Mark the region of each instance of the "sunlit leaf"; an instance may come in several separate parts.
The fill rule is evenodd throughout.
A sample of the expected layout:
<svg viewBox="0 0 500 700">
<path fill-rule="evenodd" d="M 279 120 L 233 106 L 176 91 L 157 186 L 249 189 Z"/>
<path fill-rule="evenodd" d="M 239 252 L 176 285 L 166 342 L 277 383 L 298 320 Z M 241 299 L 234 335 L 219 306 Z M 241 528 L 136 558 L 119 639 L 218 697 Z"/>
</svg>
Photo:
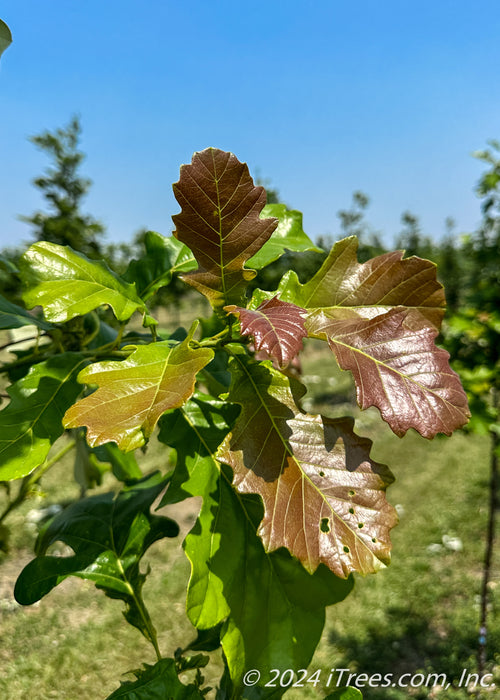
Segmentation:
<svg viewBox="0 0 500 700">
<path fill-rule="evenodd" d="M 0 413 L 0 480 L 8 480 L 20 478 L 28 474 L 45 460 L 52 444 L 61 436 L 64 431 L 62 420 L 65 410 L 70 407 L 83 389 L 77 381 L 77 374 L 87 361 L 80 355 L 75 353 L 65 353 L 32 366 L 28 374 L 7 389 L 11 401 Z"/>
<path fill-rule="evenodd" d="M 177 673 L 174 659 L 163 658 L 153 666 L 145 664 L 145 670 L 134 671 L 137 681 L 122 681 L 120 688 L 108 696 L 106 700 L 164 700 L 203 700 L 204 697 L 193 684 L 185 685 L 180 682 Z"/>
<path fill-rule="evenodd" d="M 267 357 L 275 359 L 281 368 L 286 367 L 302 349 L 303 338 L 308 336 L 304 324 L 305 310 L 291 303 L 281 301 L 275 297 L 262 303 L 255 310 L 242 308 L 232 305 L 224 307 L 227 312 L 239 316 L 241 333 L 244 337 L 249 335 L 254 338 L 255 349 L 266 353 Z"/>
<path fill-rule="evenodd" d="M 381 255 L 360 265 L 356 259 L 357 238 L 349 237 L 336 243 L 322 267 L 310 281 L 301 286 L 294 272 L 290 272 L 279 287 L 281 298 L 302 305 L 308 312 L 305 323 L 310 336 L 328 340 L 341 368 L 351 370 L 356 384 L 358 403 L 363 409 L 375 404 L 396 434 L 403 435 L 411 426 L 427 437 L 432 437 L 439 432 L 449 433 L 466 423 L 469 415 L 466 398 L 457 376 L 448 365 L 448 354 L 433 345 L 445 308 L 444 290 L 436 278 L 436 265 L 416 257 L 402 259 L 402 251 Z"/>
<path fill-rule="evenodd" d="M 214 455 L 217 447 L 227 434 L 238 413 L 236 406 L 199 395 L 190 400 L 182 408 L 164 415 L 160 422 L 160 439 L 177 450 L 177 466 L 163 502 L 176 502 L 190 495 L 203 497 L 203 504 L 196 524 L 186 538 L 184 546 L 192 565 L 187 602 L 188 616 L 198 629 L 210 629 L 225 620 L 221 630 L 221 641 L 235 687 L 242 691 L 242 674 L 248 669 L 259 668 L 263 681 L 259 686 L 259 697 L 280 697 L 281 692 L 262 687 L 271 669 L 276 667 L 299 669 L 307 666 L 322 633 L 326 606 L 341 601 L 352 589 L 353 579 L 340 579 L 322 565 L 312 576 L 283 549 L 275 552 L 266 552 L 255 530 L 262 518 L 262 507 L 256 497 L 235 492 L 231 485 L 231 475 L 226 466 L 222 471 Z"/>
<path fill-rule="evenodd" d="M 85 314 L 103 305 L 109 305 L 118 320 L 125 321 L 137 310 L 146 311 L 143 301 L 138 297 L 134 285 L 126 283 L 116 275 L 102 262 L 92 261 L 68 247 L 46 242 L 38 242 L 31 246 L 21 259 L 20 263 L 21 277 L 25 286 L 23 298 L 28 308 L 41 305 L 48 320 L 52 322 L 64 322 L 76 316 Z"/>
<path fill-rule="evenodd" d="M 66 412 L 63 425 L 68 428 L 87 426 L 87 442 L 92 446 L 112 441 L 117 443 L 119 448 L 126 452 L 141 446 L 151 434 L 161 414 L 167 410 L 182 405 L 193 393 L 197 373 L 213 359 L 213 351 L 209 349 L 193 349 L 189 346 L 196 326 L 183 342 L 173 347 L 169 341 L 160 342 L 138 347 L 125 361 L 106 361 L 92 364 L 79 374 L 78 381 L 99 386 L 95 392 L 79 401 Z"/>
<path fill-rule="evenodd" d="M 323 252 L 317 248 L 302 229 L 302 213 L 295 210 L 288 210 L 285 204 L 267 204 L 261 212 L 261 218 L 274 217 L 280 222 L 271 237 L 263 246 L 248 262 L 249 267 L 259 269 L 276 260 L 288 250 L 295 252 L 311 251 L 316 252 Z"/>
<path fill-rule="evenodd" d="M 322 562 L 339 576 L 345 577 L 353 570 L 364 574 L 374 572 L 390 561 L 389 530 L 397 523 L 396 513 L 385 499 L 385 488 L 393 480 L 388 468 L 370 458 L 371 441 L 353 433 L 353 420 L 348 418 L 334 419 L 301 413 L 296 406 L 298 388 L 282 373 L 264 365 L 248 362 L 244 356 L 236 356 L 231 366 L 233 381 L 228 400 L 241 404 L 242 410 L 233 430 L 219 449 L 217 458 L 233 467 L 235 487 L 242 493 L 257 493 L 262 497 L 265 513 L 258 531 L 268 552 L 285 546 L 300 560 L 308 571 L 313 572 Z"/>
<path fill-rule="evenodd" d="M 397 306 L 418 310 L 435 328 L 439 328 L 445 311 L 445 299 L 443 287 L 436 279 L 436 264 L 417 257 L 403 258 L 403 251 L 390 252 L 376 257 L 362 264 L 357 261 L 356 255 L 358 244 L 357 238 L 353 236 L 336 243 L 318 272 L 304 286 L 299 283 L 295 272 L 289 273 L 280 286 L 280 298 L 297 304 L 307 309 L 323 308 L 332 317 L 358 316 L 369 319 L 384 313 Z"/>
<path fill-rule="evenodd" d="M 175 537 L 178 533 L 178 525 L 167 517 L 152 515 L 149 511 L 153 502 L 165 487 L 165 479 L 158 472 L 129 488 L 125 488 L 117 495 L 113 492 L 91 496 L 73 503 L 52 519 L 39 535 L 36 545 L 37 557 L 24 568 L 17 580 L 14 593 L 17 601 L 24 605 L 31 605 L 42 598 L 69 576 L 74 576 L 92 582 L 110 597 L 123 600 L 126 604 L 125 616 L 128 622 L 135 626 L 150 640 L 150 620 L 146 620 L 147 613 L 139 602 L 145 577 L 139 570 L 140 560 L 149 547 L 156 541 L 165 537 Z M 62 542 L 72 548 L 74 554 L 69 556 L 52 556 L 45 553 L 54 542 Z"/>
<path fill-rule="evenodd" d="M 135 283 L 138 295 L 146 301 L 162 287 L 167 285 L 171 282 L 173 274 L 191 271 L 197 267 L 196 260 L 188 247 L 173 237 L 165 237 L 158 233 L 149 231 L 144 236 L 145 255 L 138 260 L 131 261 L 123 277 L 127 282 Z"/>
<path fill-rule="evenodd" d="M 182 166 L 179 180 L 173 187 L 175 196 L 183 211 L 173 217 L 176 228 L 174 235 L 191 249 L 199 265 L 198 270 L 182 276 L 183 280 L 197 289 L 207 297 L 214 308 L 219 308 L 225 304 L 240 303 L 248 281 L 256 275 L 255 271 L 245 268 L 245 262 L 255 254 L 271 236 L 278 223 L 276 218 L 261 219 L 259 215 L 265 204 L 265 192 L 263 188 L 255 186 L 246 165 L 241 163 L 233 154 L 210 148 L 194 155 L 191 164 Z"/>
<path fill-rule="evenodd" d="M 12 42 L 12 35 L 10 30 L 8 26 L 4 21 L 0 19 L 0 57 L 3 52 L 7 49 Z"/>
<path fill-rule="evenodd" d="M 18 328 L 23 326 L 34 325 L 43 330 L 49 330 L 53 327 L 49 324 L 33 315 L 29 314 L 25 309 L 9 301 L 2 296 L 0 296 L 0 329 L 7 329 Z"/>
<path fill-rule="evenodd" d="M 305 324 L 311 336 L 327 339 L 341 368 L 351 370 L 356 383 L 358 403 L 364 409 L 375 405 L 395 433 L 401 437 L 410 428 L 414 428 L 425 437 L 431 438 L 440 432 L 449 434 L 466 423 L 470 414 L 468 408 L 466 395 L 462 388 L 458 375 L 448 365 L 449 353 L 435 346 L 434 341 L 438 331 L 428 326 L 421 315 L 403 308 L 396 308 L 387 313 L 369 320 L 356 318 L 341 320 L 329 317 L 328 310 L 319 310 L 310 315 Z"/>
</svg>

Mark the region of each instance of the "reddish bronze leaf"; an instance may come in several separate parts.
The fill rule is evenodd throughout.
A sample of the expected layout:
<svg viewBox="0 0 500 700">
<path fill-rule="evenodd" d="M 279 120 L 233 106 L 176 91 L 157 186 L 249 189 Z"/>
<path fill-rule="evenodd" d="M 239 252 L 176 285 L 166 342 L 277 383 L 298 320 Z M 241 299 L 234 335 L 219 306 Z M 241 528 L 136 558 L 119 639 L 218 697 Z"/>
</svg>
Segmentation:
<svg viewBox="0 0 500 700">
<path fill-rule="evenodd" d="M 183 275 L 182 279 L 208 297 L 214 308 L 241 301 L 247 282 L 255 277 L 256 271 L 244 267 L 245 262 L 257 252 L 269 238 L 278 224 L 278 218 L 259 219 L 259 215 L 266 202 L 265 188 L 255 186 L 246 165 L 242 163 L 231 153 L 209 148 L 194 155 L 191 164 L 182 166 L 179 181 L 173 185 L 174 194 L 183 211 L 173 217 L 176 228 L 174 235 L 191 249 L 199 265 L 198 271 Z"/>
<path fill-rule="evenodd" d="M 87 425 L 87 440 L 91 447 L 112 441 L 117 443 L 118 447 L 126 452 L 141 446 L 151 434 L 160 416 L 168 409 L 179 407 L 192 395 L 197 372 L 209 363 L 213 357 L 213 351 L 209 349 L 191 349 L 189 345 L 194 329 L 180 345 L 172 347 L 166 341 L 138 347 L 126 360 L 98 362 L 85 368 L 78 376 L 79 381 L 91 384 L 97 384 L 99 388 L 95 392 L 79 401 L 66 412 L 63 423 L 67 429 Z"/>
<path fill-rule="evenodd" d="M 265 352 L 267 357 L 275 359 L 281 368 L 286 367 L 302 349 L 303 338 L 308 336 L 304 324 L 305 310 L 291 303 L 281 301 L 276 297 L 262 302 L 255 310 L 242 308 L 232 305 L 224 307 L 227 312 L 239 316 L 241 334 L 253 336 L 256 350 Z"/>
<path fill-rule="evenodd" d="M 398 436 L 404 435 L 409 428 L 414 428 L 426 438 L 431 438 L 440 432 L 450 435 L 452 431 L 464 425 L 470 415 L 465 394 L 457 374 L 448 365 L 449 354 L 445 350 L 437 348 L 433 343 L 438 331 L 428 326 L 426 319 L 419 312 L 397 307 L 387 313 L 370 320 L 357 318 L 340 320 L 330 317 L 327 310 L 317 310 L 308 317 L 306 324 L 310 335 L 328 340 L 341 368 L 351 370 L 356 383 L 358 403 L 363 409 L 374 405 L 379 409 L 383 418 Z"/>
<path fill-rule="evenodd" d="M 307 570 L 313 572 L 322 562 L 340 577 L 347 577 L 350 572 L 358 571 L 364 574 L 375 571 L 388 563 L 390 556 L 389 530 L 396 524 L 397 515 L 385 498 L 385 487 L 393 480 L 388 468 L 369 457 L 371 441 L 357 436 L 353 431 L 353 421 L 347 418 L 333 419 L 301 413 L 295 403 L 290 380 L 281 373 L 262 364 L 249 363 L 245 357 L 237 356 L 232 363 L 233 384 L 228 400 L 241 404 L 242 410 L 234 428 L 219 448 L 218 459 L 232 467 L 234 474 L 233 483 L 240 492 L 261 494 L 265 511 L 258 531 L 268 552 L 284 546 L 301 561 Z"/>
<path fill-rule="evenodd" d="M 300 285 L 293 272 L 280 288 L 282 292 L 281 297 L 308 309 L 325 308 L 331 317 L 343 318 L 356 315 L 365 318 L 373 318 L 397 306 L 417 310 L 438 330 L 445 312 L 445 299 L 443 287 L 436 279 L 436 264 L 413 256 L 404 260 L 402 251 L 391 252 L 376 257 L 362 264 L 357 261 L 358 238 L 352 236 L 336 243 L 320 269 L 308 283 Z"/>
</svg>

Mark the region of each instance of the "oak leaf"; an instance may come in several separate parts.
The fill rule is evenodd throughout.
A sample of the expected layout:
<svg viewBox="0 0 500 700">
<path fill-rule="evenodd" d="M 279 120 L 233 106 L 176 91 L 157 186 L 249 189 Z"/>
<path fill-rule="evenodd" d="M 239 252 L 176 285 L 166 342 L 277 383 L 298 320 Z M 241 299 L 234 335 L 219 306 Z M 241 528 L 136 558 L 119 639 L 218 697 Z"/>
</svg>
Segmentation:
<svg viewBox="0 0 500 700">
<path fill-rule="evenodd" d="M 445 310 L 445 297 L 443 287 L 436 279 L 436 264 L 414 256 L 403 259 L 403 251 L 396 251 L 377 256 L 362 264 L 357 261 L 358 240 L 355 235 L 336 242 L 319 271 L 304 285 L 300 284 L 294 272 L 289 273 L 280 286 L 280 297 L 308 309 L 328 309 L 329 316 L 342 318 L 356 316 L 370 319 L 398 307 L 410 308 L 420 312 L 435 328 L 439 329 Z"/>
<path fill-rule="evenodd" d="M 330 317 L 326 311 L 318 310 L 309 316 L 306 323 L 310 335 L 328 340 L 340 367 L 352 371 L 356 386 L 358 403 L 362 409 L 375 405 L 379 409 L 383 418 L 397 436 L 403 436 L 409 428 L 413 428 L 426 438 L 433 438 L 439 431 L 448 435 L 467 422 L 469 414 L 466 395 L 462 388 L 458 375 L 449 367 L 449 353 L 435 346 L 434 341 L 438 331 L 428 326 L 422 316 L 410 310 L 396 307 L 387 313 L 369 320 L 356 318 L 340 320 Z"/>
<path fill-rule="evenodd" d="M 51 447 L 64 431 L 62 423 L 64 412 L 77 399 L 82 389 L 77 380 L 78 371 L 85 365 L 86 359 L 80 354 L 67 352 L 33 365 L 27 374 L 7 389 L 11 401 L 0 413 L 0 480 L 5 481 L 24 477 L 45 461 Z"/>
<path fill-rule="evenodd" d="M 196 393 L 185 405 L 161 417 L 159 439 L 177 450 L 176 468 L 162 503 L 175 503 L 189 496 L 202 496 L 203 503 L 197 520 L 183 545 L 192 566 L 186 605 L 189 619 L 200 630 L 210 629 L 223 622 L 220 639 L 232 680 L 239 688 L 244 671 L 257 667 L 266 678 L 272 669 L 281 666 L 297 670 L 307 667 L 323 631 L 326 606 L 340 601 L 352 590 L 353 578 L 340 579 L 322 565 L 312 576 L 285 549 L 267 553 L 256 531 L 262 516 L 262 505 L 258 497 L 236 492 L 231 485 L 231 470 L 217 461 L 215 451 L 229 431 L 239 412 L 239 406 Z"/>
<path fill-rule="evenodd" d="M 241 404 L 242 410 L 233 430 L 225 439 L 218 452 L 218 459 L 233 468 L 235 488 L 242 493 L 257 493 L 262 497 L 265 513 L 258 531 L 268 552 L 283 546 L 299 559 L 308 571 L 314 572 L 321 562 L 342 578 L 354 570 L 364 574 L 376 571 L 390 561 L 389 531 L 396 523 L 398 517 L 385 498 L 385 488 L 393 479 L 387 467 L 370 458 L 371 441 L 354 434 L 352 418 L 334 419 L 304 414 L 296 406 L 297 390 L 283 374 L 263 364 L 253 364 L 241 355 L 235 355 L 231 369 L 234 379 L 228 400 Z"/>
<path fill-rule="evenodd" d="M 118 321 L 128 320 L 136 310 L 146 313 L 147 310 L 142 300 L 137 296 L 135 285 L 127 283 L 109 269 L 105 262 L 93 261 L 67 247 L 44 241 L 34 244 L 25 252 L 20 261 L 21 277 L 25 286 L 23 298 L 29 309 L 40 304 L 43 308 L 45 317 L 52 322 L 65 322 L 77 316 L 83 315 L 103 305 L 110 305 Z"/>
<path fill-rule="evenodd" d="M 18 328 L 24 326 L 36 326 L 43 330 L 51 330 L 52 326 L 41 319 L 37 318 L 21 307 L 11 302 L 2 296 L 0 296 L 0 329 L 7 329 Z"/>
<path fill-rule="evenodd" d="M 403 435 L 411 426 L 429 439 L 441 431 L 447 434 L 466 423 L 470 415 L 465 394 L 458 378 L 448 365 L 449 354 L 433 345 L 440 327 L 445 308 L 444 290 L 436 278 L 436 266 L 429 261 L 414 257 L 403 259 L 403 251 L 398 251 L 378 256 L 362 264 L 357 261 L 356 253 L 358 244 L 355 236 L 336 242 L 321 268 L 308 283 L 301 285 L 293 271 L 284 278 L 279 289 L 281 298 L 303 306 L 308 312 L 305 321 L 309 336 L 327 340 L 341 368 L 351 370 L 356 384 L 358 403 L 363 408 L 375 405 L 396 435 Z"/>
<path fill-rule="evenodd" d="M 213 359 L 213 351 L 207 348 L 193 349 L 189 347 L 194 331 L 194 326 L 187 338 L 181 343 L 173 347 L 166 341 L 138 347 L 125 361 L 106 361 L 92 364 L 80 373 L 78 380 L 90 384 L 97 384 L 99 388 L 95 392 L 79 401 L 66 412 L 63 423 L 68 428 L 87 426 L 87 441 L 91 447 L 112 441 L 117 443 L 118 447 L 126 452 L 141 446 L 151 434 L 159 418 L 166 410 L 180 406 L 193 394 L 197 372 Z"/>
<path fill-rule="evenodd" d="M 261 213 L 261 218 L 276 217 L 279 222 L 277 227 L 269 239 L 263 246 L 248 262 L 250 267 L 260 269 L 268 265 L 283 255 L 286 251 L 299 252 L 307 251 L 321 253 L 321 249 L 315 246 L 303 229 L 302 222 L 302 213 L 295 210 L 288 210 L 285 204 L 266 204 Z"/>
<path fill-rule="evenodd" d="M 148 300 L 161 288 L 171 283 L 173 275 L 196 269 L 197 265 L 192 253 L 186 246 L 172 236 L 166 237 L 154 231 L 149 231 L 144 234 L 143 243 L 146 252 L 140 258 L 131 260 L 126 271 L 123 276 L 124 281 L 135 283 L 138 295 L 144 300 Z"/>
<path fill-rule="evenodd" d="M 182 166 L 179 181 L 173 185 L 174 194 L 181 207 L 181 213 L 172 217 L 176 228 L 174 236 L 191 249 L 199 265 L 199 269 L 180 277 L 206 296 L 214 308 L 220 308 L 225 304 L 240 303 L 248 281 L 255 277 L 256 271 L 245 268 L 245 262 L 255 254 L 270 237 L 279 222 L 274 218 L 260 219 L 259 215 L 265 204 L 266 196 L 264 188 L 254 185 L 246 164 L 241 163 L 232 153 L 210 148 L 194 155 L 191 164 Z"/>
<path fill-rule="evenodd" d="M 225 311 L 239 316 L 241 335 L 253 337 L 256 351 L 265 352 L 267 358 L 274 358 L 282 369 L 286 367 L 296 356 L 302 348 L 302 339 L 308 336 L 304 324 L 305 310 L 291 303 L 281 301 L 276 297 L 262 302 L 256 309 L 247 309 L 231 305 L 224 307 Z"/>
</svg>

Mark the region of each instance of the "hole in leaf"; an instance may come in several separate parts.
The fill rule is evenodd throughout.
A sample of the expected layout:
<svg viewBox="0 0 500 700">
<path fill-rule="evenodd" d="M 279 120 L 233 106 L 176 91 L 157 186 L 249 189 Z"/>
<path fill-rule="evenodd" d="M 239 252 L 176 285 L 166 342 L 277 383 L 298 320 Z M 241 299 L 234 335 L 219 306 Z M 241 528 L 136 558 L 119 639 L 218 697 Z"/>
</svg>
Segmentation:
<svg viewBox="0 0 500 700">
<path fill-rule="evenodd" d="M 350 496 L 354 496 L 355 495 L 355 491 L 351 489 L 351 490 L 348 491 L 348 495 Z"/>
<path fill-rule="evenodd" d="M 372 542 L 375 543 L 377 542 L 377 539 L 376 538 L 372 538 Z"/>
<path fill-rule="evenodd" d="M 345 544 L 343 548 L 344 552 L 349 553 L 350 551 L 349 547 L 346 545 Z"/>
<path fill-rule="evenodd" d="M 364 523 L 358 523 L 358 528 L 362 528 L 364 527 Z"/>
<path fill-rule="evenodd" d="M 325 473 L 322 471 L 320 471 L 319 474 L 322 478 L 323 477 L 325 476 Z"/>
<path fill-rule="evenodd" d="M 325 517 L 321 519 L 320 528 L 322 532 L 327 533 L 331 530 L 330 529 L 329 518 Z"/>
<path fill-rule="evenodd" d="M 350 514 L 354 514 L 354 508 L 350 507 L 352 508 L 349 508 L 349 512 Z"/>
</svg>

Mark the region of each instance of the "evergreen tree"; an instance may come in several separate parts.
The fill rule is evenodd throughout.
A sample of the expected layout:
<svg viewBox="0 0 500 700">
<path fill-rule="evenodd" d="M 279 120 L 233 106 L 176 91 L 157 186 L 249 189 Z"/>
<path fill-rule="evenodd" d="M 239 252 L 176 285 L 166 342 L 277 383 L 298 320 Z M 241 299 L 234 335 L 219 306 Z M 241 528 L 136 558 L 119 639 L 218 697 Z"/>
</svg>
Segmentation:
<svg viewBox="0 0 500 700">
<path fill-rule="evenodd" d="M 83 214 L 80 209 L 82 200 L 91 185 L 91 180 L 80 175 L 79 170 L 85 155 L 78 149 L 81 131 L 80 121 L 75 115 L 66 127 L 44 132 L 30 138 L 30 141 L 49 156 L 52 162 L 43 175 L 33 180 L 33 185 L 40 190 L 48 206 L 49 211 L 38 211 L 29 217 L 21 216 L 22 220 L 33 225 L 36 239 L 70 246 L 75 250 L 79 251 L 92 258 L 102 257 L 102 247 L 98 239 L 104 234 L 104 226 L 91 216 Z"/>
<path fill-rule="evenodd" d="M 403 225 L 403 229 L 398 236 L 396 246 L 405 250 L 406 257 L 415 256 L 433 260 L 435 256 L 432 243 L 429 237 L 422 235 L 421 231 L 419 218 L 409 211 L 405 211 L 401 216 L 401 221 Z"/>
</svg>

